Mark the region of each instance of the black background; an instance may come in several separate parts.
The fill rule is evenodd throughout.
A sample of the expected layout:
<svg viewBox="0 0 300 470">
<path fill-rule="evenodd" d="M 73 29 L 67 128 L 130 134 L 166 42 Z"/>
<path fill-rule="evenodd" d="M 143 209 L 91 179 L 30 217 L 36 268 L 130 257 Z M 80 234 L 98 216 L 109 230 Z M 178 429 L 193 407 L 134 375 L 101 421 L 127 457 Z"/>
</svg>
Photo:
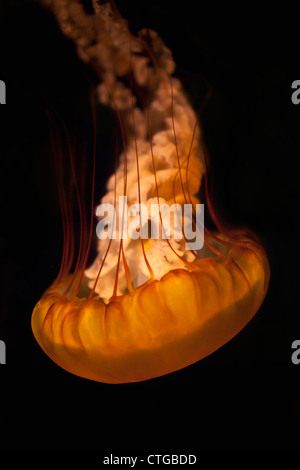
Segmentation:
<svg viewBox="0 0 300 470">
<path fill-rule="evenodd" d="M 61 225 L 46 113 L 48 102 L 56 109 L 78 140 L 91 138 L 89 92 L 95 76 L 78 58 L 73 44 L 62 35 L 52 17 L 37 4 L 22 0 L 0 1 L 0 78 L 6 82 L 8 104 L 0 107 L 1 197 L 1 298 L 0 338 L 6 342 L 8 363 L 0 368 L 1 388 L 1 447 L 9 449 L 63 449 L 67 450 L 96 449 L 105 454 L 118 451 L 128 456 L 130 450 L 169 452 L 171 448 L 180 453 L 189 450 L 194 454 L 206 449 L 252 449 L 299 448 L 300 400 L 300 367 L 291 363 L 291 343 L 300 337 L 298 290 L 299 271 L 297 222 L 299 197 L 300 107 L 291 103 L 291 82 L 300 78 L 299 53 L 297 49 L 297 12 L 286 3 L 280 9 L 274 6 L 266 12 L 253 3 L 240 6 L 198 3 L 118 1 L 117 5 L 134 32 L 143 27 L 150 27 L 158 31 L 174 54 L 178 74 L 185 84 L 195 107 L 199 112 L 204 78 L 212 85 L 213 96 L 201 117 L 202 124 L 215 180 L 214 200 L 218 211 L 227 222 L 249 226 L 260 236 L 268 254 L 271 267 L 271 283 L 265 302 L 250 324 L 235 338 L 211 356 L 181 371 L 143 383 L 118 385 L 96 383 L 73 376 L 52 363 L 35 342 L 30 327 L 31 312 L 36 302 L 58 273 L 61 253 Z M 112 170 L 108 135 L 109 120 L 101 119 L 103 111 L 98 110 L 98 139 L 101 144 L 97 174 L 97 197 L 101 196 L 106 179 Z"/>
</svg>

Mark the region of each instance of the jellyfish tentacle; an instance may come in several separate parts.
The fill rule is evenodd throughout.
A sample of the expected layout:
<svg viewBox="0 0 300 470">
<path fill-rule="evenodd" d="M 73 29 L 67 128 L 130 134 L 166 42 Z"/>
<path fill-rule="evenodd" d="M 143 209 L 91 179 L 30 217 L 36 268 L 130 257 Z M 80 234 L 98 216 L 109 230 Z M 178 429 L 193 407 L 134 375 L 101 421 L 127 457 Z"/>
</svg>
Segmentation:
<svg viewBox="0 0 300 470">
<path fill-rule="evenodd" d="M 92 177 L 91 200 L 91 212 L 90 219 L 89 236 L 87 245 L 86 252 L 80 272 L 79 278 L 76 286 L 73 293 L 72 297 L 76 297 L 78 294 L 84 273 L 87 264 L 92 240 L 93 222 L 94 196 L 95 198 L 95 182 L 96 160 L 96 119 L 94 102 L 92 98 L 92 111 L 93 133 L 93 148 Z"/>
<path fill-rule="evenodd" d="M 160 202 L 158 186 L 156 169 L 155 166 L 155 162 L 153 146 L 152 139 L 151 125 L 150 123 L 149 110 L 148 105 L 146 109 L 147 128 L 150 146 L 150 151 L 153 170 L 154 177 L 155 181 L 155 191 L 158 207 L 160 207 Z M 161 211 L 159 211 L 159 218 L 160 224 L 162 231 L 163 236 L 166 238 L 167 243 L 172 251 L 182 262 L 184 264 L 188 267 L 189 267 L 190 263 L 188 260 L 184 259 L 183 255 L 178 254 L 171 244 L 170 243 L 169 239 L 165 237 L 165 230 L 163 224 Z M 175 193 L 175 189 L 173 187 L 173 193 Z M 148 89 L 148 95 L 149 93 L 149 87 Z"/>
</svg>

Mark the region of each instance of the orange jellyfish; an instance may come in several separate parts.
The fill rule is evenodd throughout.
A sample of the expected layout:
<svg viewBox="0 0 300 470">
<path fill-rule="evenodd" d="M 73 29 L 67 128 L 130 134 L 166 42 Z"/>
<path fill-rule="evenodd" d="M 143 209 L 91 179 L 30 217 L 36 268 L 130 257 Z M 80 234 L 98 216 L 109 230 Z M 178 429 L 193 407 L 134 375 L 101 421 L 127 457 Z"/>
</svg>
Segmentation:
<svg viewBox="0 0 300 470">
<path fill-rule="evenodd" d="M 73 258 L 75 246 L 68 192 L 61 190 L 60 199 L 62 209 L 64 244 L 61 267 L 58 276 L 35 306 L 32 316 L 32 331 L 39 345 L 54 362 L 71 373 L 88 379 L 108 383 L 138 382 L 171 373 L 198 361 L 215 351 L 239 333 L 258 311 L 267 292 L 270 273 L 266 254 L 255 234 L 244 228 L 226 228 L 218 221 L 207 190 L 206 153 L 200 125 L 179 80 L 173 76 L 175 66 L 171 52 L 156 33 L 149 29 L 140 31 L 138 36 L 133 35 L 113 2 L 93 0 L 94 12 L 87 12 L 78 0 L 44 1 L 52 9 L 63 32 L 76 43 L 79 57 L 93 68 L 100 80 L 97 90 L 97 99 L 114 110 L 119 130 L 121 145 L 111 157 L 115 162 L 115 171 L 107 183 L 107 191 L 96 210 L 98 243 L 96 260 L 87 266 L 94 232 L 95 152 L 93 157 L 92 214 L 87 237 L 85 230 L 84 206 L 73 154 L 69 144 L 71 186 L 75 192 L 81 225 L 77 257 Z M 200 183 L 205 187 L 205 211 L 215 223 L 216 230 L 208 230 L 198 212 Z M 168 211 L 175 203 L 180 229 L 176 231 L 175 214 L 169 225 L 165 224 L 162 207 Z M 139 237 L 122 236 L 133 223 Z M 61 155 L 54 151 L 59 175 L 63 172 Z M 108 207 L 114 207 L 113 218 L 105 222 Z M 179 210 L 186 205 L 192 208 L 187 214 Z M 117 202 L 126 198 L 127 205 L 120 206 Z M 154 219 L 151 209 L 154 205 L 158 210 Z M 133 214 L 128 207 L 139 208 Z M 200 246 L 193 244 L 200 237 Z M 192 231 L 182 230 L 187 225 Z"/>
</svg>

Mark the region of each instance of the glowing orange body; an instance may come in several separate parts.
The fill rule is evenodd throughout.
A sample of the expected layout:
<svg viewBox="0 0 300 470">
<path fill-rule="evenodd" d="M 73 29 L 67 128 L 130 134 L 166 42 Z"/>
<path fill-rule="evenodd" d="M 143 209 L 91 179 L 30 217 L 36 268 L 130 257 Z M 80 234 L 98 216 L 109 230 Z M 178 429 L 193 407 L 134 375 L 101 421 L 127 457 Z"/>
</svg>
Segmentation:
<svg viewBox="0 0 300 470">
<path fill-rule="evenodd" d="M 265 253 L 256 240 L 245 235 L 238 238 L 235 248 L 231 249 L 228 256 L 199 260 L 192 264 L 190 272 L 179 269 L 169 272 L 159 281 L 150 281 L 133 292 L 117 298 L 106 305 L 101 301 L 76 298 L 72 301 L 59 295 L 62 285 L 57 285 L 49 288 L 35 308 L 32 317 L 32 326 L 34 334 L 39 344 L 52 360 L 71 373 L 93 380 L 110 383 L 117 383 L 141 381 L 173 372 L 200 360 L 220 347 L 236 335 L 252 318 L 260 306 L 265 296 L 269 281 L 269 268 Z"/>
</svg>

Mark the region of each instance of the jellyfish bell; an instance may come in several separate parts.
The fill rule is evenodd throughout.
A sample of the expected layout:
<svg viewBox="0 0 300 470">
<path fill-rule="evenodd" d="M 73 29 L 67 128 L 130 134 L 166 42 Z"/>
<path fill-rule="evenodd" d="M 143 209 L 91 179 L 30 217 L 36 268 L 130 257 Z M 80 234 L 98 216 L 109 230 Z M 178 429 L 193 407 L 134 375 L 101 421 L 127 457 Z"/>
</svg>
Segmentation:
<svg viewBox="0 0 300 470">
<path fill-rule="evenodd" d="M 91 194 L 92 206 L 88 237 L 84 236 L 84 210 L 73 155 L 70 151 L 70 176 L 77 201 L 80 223 L 78 254 L 74 261 L 74 237 L 66 193 L 62 190 L 60 196 L 63 219 L 64 246 L 61 266 L 58 276 L 36 305 L 32 315 L 32 331 L 39 345 L 54 362 L 71 373 L 92 380 L 109 383 L 138 382 L 174 372 L 198 361 L 215 351 L 239 333 L 252 318 L 263 302 L 269 284 L 269 264 L 264 250 L 256 236 L 248 229 L 226 228 L 218 221 L 207 190 L 206 157 L 200 125 L 179 80 L 172 75 L 175 68 L 171 52 L 156 33 L 150 30 L 142 30 L 138 37 L 133 36 L 112 2 L 93 1 L 94 14 L 87 13 L 79 1 L 66 1 L 62 8 L 61 1 L 46 1 L 55 14 L 62 30 L 75 42 L 80 58 L 91 65 L 101 79 L 97 92 L 97 99 L 114 110 L 119 127 L 122 150 L 114 154 L 115 171 L 107 183 L 107 193 L 101 198 L 102 211 L 95 212 L 100 223 L 109 204 L 115 209 L 110 224 L 100 224 L 96 259 L 88 264 L 92 240 L 95 185 L 95 151 L 93 157 Z M 216 226 L 215 232 L 207 229 L 197 210 L 201 181 L 206 190 L 205 210 L 209 212 Z M 191 209 L 188 213 L 181 211 L 169 224 L 165 223 L 163 208 L 182 207 L 189 204 Z M 119 235 L 126 233 L 124 210 L 130 222 L 135 218 L 136 237 Z M 142 236 L 151 221 L 159 236 Z M 129 206 L 145 207 L 133 213 L 118 201 L 125 197 Z M 192 244 L 198 232 L 202 234 L 203 242 L 200 248 Z M 118 236 L 102 236 L 111 227 Z M 154 217 L 151 209 L 155 203 L 158 209 Z M 175 219 L 182 229 L 182 238 Z M 57 165 L 62 164 L 56 153 Z"/>
</svg>

